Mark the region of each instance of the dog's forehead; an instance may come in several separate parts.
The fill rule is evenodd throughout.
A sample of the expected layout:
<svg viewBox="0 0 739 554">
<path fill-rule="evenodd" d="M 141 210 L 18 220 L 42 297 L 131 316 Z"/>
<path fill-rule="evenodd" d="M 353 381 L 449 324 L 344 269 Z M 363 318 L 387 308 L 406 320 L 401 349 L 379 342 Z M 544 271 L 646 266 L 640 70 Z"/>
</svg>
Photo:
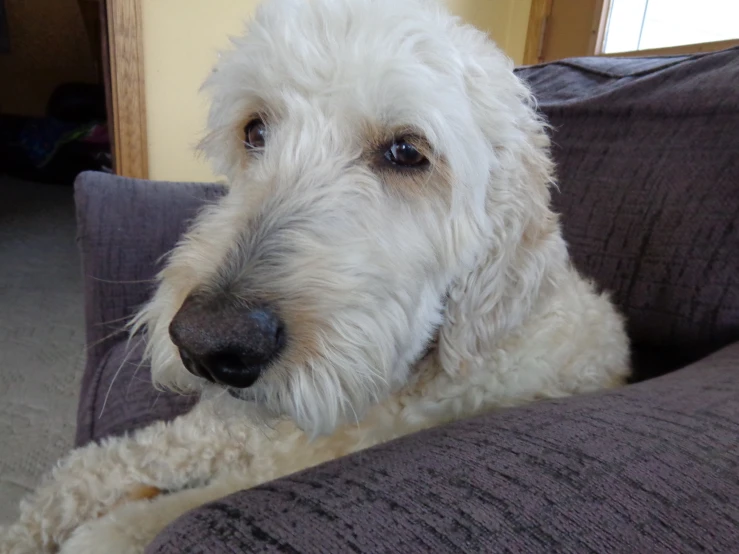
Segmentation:
<svg viewBox="0 0 739 554">
<path fill-rule="evenodd" d="M 298 92 L 313 98 L 323 98 L 333 107 L 340 108 L 343 102 L 365 105 L 380 103 L 392 105 L 400 97 L 409 101 L 429 98 L 461 83 L 461 68 L 448 32 L 452 22 L 449 17 L 428 8 L 423 0 L 411 0 L 407 3 L 387 0 L 314 0 L 297 4 L 284 0 L 271 0 L 260 11 L 246 36 L 237 45 L 235 70 L 242 72 L 241 79 L 250 79 L 252 88 L 261 89 L 261 95 L 276 100 L 282 91 L 288 94 Z"/>
</svg>

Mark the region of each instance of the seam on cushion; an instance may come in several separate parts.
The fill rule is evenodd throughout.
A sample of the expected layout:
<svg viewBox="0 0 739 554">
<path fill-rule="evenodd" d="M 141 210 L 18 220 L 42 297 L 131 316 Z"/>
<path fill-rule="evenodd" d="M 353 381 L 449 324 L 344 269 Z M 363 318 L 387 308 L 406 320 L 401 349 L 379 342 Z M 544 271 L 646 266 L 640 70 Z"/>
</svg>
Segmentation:
<svg viewBox="0 0 739 554">
<path fill-rule="evenodd" d="M 692 57 L 682 57 L 680 60 L 665 61 L 665 63 L 646 69 L 634 71 L 626 73 L 622 73 L 605 70 L 600 70 L 587 65 L 578 63 L 573 59 L 559 61 L 554 63 L 558 65 L 572 68 L 582 72 L 614 79 L 619 79 L 639 77 L 655 73 L 684 63 L 693 59 Z"/>
<path fill-rule="evenodd" d="M 582 72 L 609 78 L 616 79 L 645 76 L 654 73 L 691 61 L 709 56 L 723 53 L 733 51 L 739 52 L 739 45 L 721 50 L 708 52 L 702 52 L 686 55 L 674 55 L 627 57 L 621 57 L 615 56 L 611 59 L 618 60 L 655 60 L 660 59 L 665 60 L 663 64 L 645 69 L 625 73 L 613 72 L 605 70 L 599 70 L 586 63 L 579 63 L 578 59 L 592 59 L 592 57 L 580 58 L 569 58 L 537 64 L 519 67 L 520 70 L 535 68 L 550 65 L 557 65 L 571 68 Z"/>
<path fill-rule="evenodd" d="M 586 73 L 612 79 L 618 79 L 642 76 L 675 66 L 703 55 L 705 54 L 699 54 L 692 56 L 681 56 L 676 60 L 669 60 L 678 56 L 666 57 L 645 57 L 642 59 L 650 59 L 665 58 L 665 63 L 645 69 L 624 73 L 614 72 L 597 69 L 588 64 L 578 62 L 579 58 L 569 58 L 516 68 L 513 72 L 518 72 L 518 70 L 526 70 L 548 66 L 558 66 L 567 67 Z M 638 59 L 625 57 L 616 59 Z"/>
</svg>

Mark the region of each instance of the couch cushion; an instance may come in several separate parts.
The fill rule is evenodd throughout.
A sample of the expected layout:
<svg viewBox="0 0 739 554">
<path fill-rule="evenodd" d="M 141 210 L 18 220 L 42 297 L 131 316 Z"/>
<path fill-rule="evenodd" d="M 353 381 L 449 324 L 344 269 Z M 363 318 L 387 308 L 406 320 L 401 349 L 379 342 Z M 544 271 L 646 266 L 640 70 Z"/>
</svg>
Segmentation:
<svg viewBox="0 0 739 554">
<path fill-rule="evenodd" d="M 518 69 L 518 75 L 531 84 L 542 110 L 551 123 L 560 192 L 554 195 L 555 208 L 562 214 L 563 228 L 576 266 L 613 294 L 615 300 L 625 313 L 636 351 L 671 370 L 739 338 L 739 124 L 739 48 L 720 52 L 687 57 L 640 59 L 585 58 Z"/>
<path fill-rule="evenodd" d="M 154 287 L 153 279 L 162 266 L 162 256 L 172 248 L 200 207 L 223 194 L 223 187 L 213 184 L 156 182 L 132 179 L 94 172 L 85 172 L 78 177 L 75 184 L 75 200 L 77 209 L 78 243 L 82 255 L 85 304 L 87 358 L 78 413 L 77 445 L 102 436 L 101 429 L 122 430 L 121 424 L 129 417 L 138 417 L 135 410 L 152 402 L 156 394 L 149 382 L 147 388 L 140 384 L 148 381 L 148 373 L 145 369 L 132 381 L 126 364 L 121 371 L 116 387 L 109 396 L 109 402 L 120 402 L 119 395 L 125 392 L 129 400 L 134 398 L 134 390 L 144 395 L 140 404 L 118 404 L 115 413 L 114 421 L 106 422 L 107 415 L 112 413 L 107 406 L 101 416 L 98 409 L 102 407 L 101 388 L 109 384 L 112 377 L 110 370 L 118 370 L 121 353 L 120 344 L 127 337 L 125 325 L 138 308 L 149 299 Z M 163 394 L 155 404 L 157 415 L 163 416 L 167 395 Z M 128 362 L 139 361 L 133 353 Z"/>
<path fill-rule="evenodd" d="M 156 539 L 146 554 L 257 552 L 343 553 L 348 552 L 409 552 L 644 553 L 739 552 L 739 342 L 695 366 L 647 382 L 601 394 L 550 401 L 504 411 L 416 434 L 214 502 L 183 516 Z"/>
</svg>

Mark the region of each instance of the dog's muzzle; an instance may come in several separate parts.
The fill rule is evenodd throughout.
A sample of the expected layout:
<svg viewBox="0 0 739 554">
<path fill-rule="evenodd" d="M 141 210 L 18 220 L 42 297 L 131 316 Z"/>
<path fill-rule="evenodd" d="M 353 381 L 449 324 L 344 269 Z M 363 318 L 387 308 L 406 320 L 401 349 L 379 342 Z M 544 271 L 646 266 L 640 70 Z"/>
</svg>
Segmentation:
<svg viewBox="0 0 739 554">
<path fill-rule="evenodd" d="M 194 375 L 224 386 L 239 388 L 251 387 L 285 347 L 286 335 L 283 322 L 272 308 L 263 304 L 246 302 L 225 295 L 213 296 L 190 295 L 186 300 L 171 322 L 169 328 L 171 340 L 178 349 L 184 367 Z"/>
</svg>

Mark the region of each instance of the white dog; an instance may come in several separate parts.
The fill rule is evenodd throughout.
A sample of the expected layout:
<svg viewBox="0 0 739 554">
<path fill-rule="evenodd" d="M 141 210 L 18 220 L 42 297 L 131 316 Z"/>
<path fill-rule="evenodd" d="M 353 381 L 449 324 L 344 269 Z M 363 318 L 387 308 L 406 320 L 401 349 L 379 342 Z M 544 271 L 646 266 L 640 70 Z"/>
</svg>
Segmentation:
<svg viewBox="0 0 739 554">
<path fill-rule="evenodd" d="M 611 304 L 572 268 L 557 220 L 549 207 L 552 172 L 545 127 L 537 115 L 528 89 L 513 75 L 512 64 L 481 32 L 462 24 L 433 0 L 271 0 L 258 11 L 245 36 L 236 40 L 206 84 L 214 96 L 204 149 L 231 185 L 227 197 L 204 211 L 171 256 L 154 297 L 135 320 L 134 331 L 146 329 L 154 382 L 180 390 L 202 390 L 199 406 L 178 419 L 73 451 L 21 508 L 20 520 L 2 532 L 1 552 L 139 553 L 164 527 L 186 511 L 227 494 L 420 429 L 497 408 L 620 385 L 628 374 L 628 347 L 622 320 Z"/>
</svg>

